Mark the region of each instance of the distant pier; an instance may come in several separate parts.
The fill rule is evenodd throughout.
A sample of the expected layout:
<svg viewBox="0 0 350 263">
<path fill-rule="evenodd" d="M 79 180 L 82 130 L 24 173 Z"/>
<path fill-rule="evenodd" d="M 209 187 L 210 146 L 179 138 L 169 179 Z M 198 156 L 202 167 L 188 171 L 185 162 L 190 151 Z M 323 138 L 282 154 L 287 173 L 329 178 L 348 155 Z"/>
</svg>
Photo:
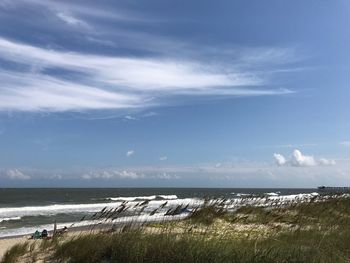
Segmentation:
<svg viewBox="0 0 350 263">
<path fill-rule="evenodd" d="M 336 193 L 350 193 L 350 187 L 335 187 L 323 186 L 319 186 L 318 189 L 319 192 Z"/>
</svg>

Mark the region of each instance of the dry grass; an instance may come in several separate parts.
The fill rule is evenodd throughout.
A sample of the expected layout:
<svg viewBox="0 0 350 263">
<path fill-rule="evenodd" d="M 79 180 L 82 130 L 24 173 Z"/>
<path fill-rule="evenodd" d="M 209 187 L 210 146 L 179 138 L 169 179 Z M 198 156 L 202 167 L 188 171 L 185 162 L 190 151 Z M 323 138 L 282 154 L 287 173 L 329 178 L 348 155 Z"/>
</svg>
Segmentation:
<svg viewBox="0 0 350 263">
<path fill-rule="evenodd" d="M 214 200 L 205 202 L 203 206 L 194 210 L 186 220 L 170 222 L 155 223 L 143 225 L 128 225 L 111 233 L 95 233 L 80 235 L 70 239 L 57 240 L 37 246 L 35 253 L 48 254 L 47 258 L 53 262 L 133 262 L 137 263 L 170 262 L 321 262 L 328 263 L 339 262 L 343 263 L 350 262 L 350 198 L 345 196 L 335 196 L 331 197 L 318 197 L 307 201 L 290 203 L 277 203 L 273 205 L 264 205 L 254 206 L 251 201 L 244 201 L 238 208 L 232 209 L 230 200 Z M 97 217 L 114 217 L 122 212 L 118 210 L 110 211 L 105 209 L 93 216 Z M 7 254 L 20 255 L 25 249 L 18 247 Z M 176 214 L 176 209 L 169 212 Z"/>
</svg>

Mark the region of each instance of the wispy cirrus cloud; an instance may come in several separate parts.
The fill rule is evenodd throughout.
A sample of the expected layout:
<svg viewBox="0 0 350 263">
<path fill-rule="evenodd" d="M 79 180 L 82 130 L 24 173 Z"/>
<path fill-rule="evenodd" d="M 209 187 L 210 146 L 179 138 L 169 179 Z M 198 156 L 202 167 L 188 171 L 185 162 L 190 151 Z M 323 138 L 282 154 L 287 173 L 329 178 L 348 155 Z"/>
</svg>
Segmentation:
<svg viewBox="0 0 350 263">
<path fill-rule="evenodd" d="M 71 16 L 77 15 L 93 18 L 116 20 L 129 21 L 138 21 L 143 22 L 146 20 L 143 19 L 141 14 L 137 14 L 132 13 L 128 10 L 122 9 L 121 7 L 109 9 L 103 8 L 93 2 L 84 1 L 83 4 L 78 2 L 69 1 L 37 0 L 22 0 L 14 1 L 4 0 L 0 0 L 0 7 L 13 9 L 14 8 L 28 7 L 42 8 L 52 12 L 57 13 L 62 12 L 66 13 L 70 12 Z"/>
<path fill-rule="evenodd" d="M 59 13 L 56 13 L 56 16 L 64 22 L 69 25 L 73 26 L 82 27 L 88 29 L 90 29 L 90 25 L 84 21 L 68 13 L 61 12 L 57 12 Z"/>
<path fill-rule="evenodd" d="M 13 41 L 0 37 L 0 58 L 5 61 L 17 64 L 25 69 L 14 71 L 6 68 L 1 74 L 2 88 L 0 92 L 0 110 L 11 110 L 34 111 L 42 110 L 55 111 L 100 109 L 141 108 L 164 103 L 163 99 L 178 95 L 187 96 L 255 96 L 288 94 L 293 92 L 287 89 L 276 89 L 256 88 L 266 83 L 264 78 L 248 71 L 241 71 L 234 67 L 222 71 L 222 66 L 210 65 L 204 65 L 200 61 L 158 57 L 130 57 L 112 56 L 47 49 Z M 67 74 L 73 76 L 69 80 L 65 79 Z M 169 104 L 169 99 L 165 100 Z"/>
</svg>

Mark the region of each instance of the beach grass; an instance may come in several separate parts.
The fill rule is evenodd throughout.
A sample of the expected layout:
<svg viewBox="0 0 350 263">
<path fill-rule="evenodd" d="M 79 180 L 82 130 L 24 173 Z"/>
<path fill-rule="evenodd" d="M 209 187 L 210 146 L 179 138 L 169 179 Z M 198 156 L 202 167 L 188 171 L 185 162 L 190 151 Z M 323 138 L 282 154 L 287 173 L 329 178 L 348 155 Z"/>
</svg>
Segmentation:
<svg viewBox="0 0 350 263">
<path fill-rule="evenodd" d="M 273 206 L 253 206 L 250 201 L 237 209 L 231 210 L 227 208 L 225 200 L 213 200 L 205 202 L 202 206 L 196 209 L 184 220 L 136 225 L 130 225 L 113 232 L 101 232 L 95 231 L 82 233 L 69 238 L 61 238 L 51 241 L 46 241 L 36 248 L 35 253 L 44 254 L 52 262 L 133 262 L 137 263 L 166 262 L 282 262 L 317 262 L 330 263 L 337 262 L 341 263 L 350 262 L 350 197 L 337 195 L 314 198 L 305 202 L 299 202 L 288 204 L 277 204 Z M 8 251 L 8 261 L 21 255 L 29 249 L 18 246 Z"/>
<path fill-rule="evenodd" d="M 18 261 L 20 257 L 27 253 L 29 247 L 29 243 L 27 242 L 23 243 L 20 243 L 13 246 L 5 253 L 2 260 L 1 259 L 1 263 L 11 263 L 20 262 Z"/>
</svg>

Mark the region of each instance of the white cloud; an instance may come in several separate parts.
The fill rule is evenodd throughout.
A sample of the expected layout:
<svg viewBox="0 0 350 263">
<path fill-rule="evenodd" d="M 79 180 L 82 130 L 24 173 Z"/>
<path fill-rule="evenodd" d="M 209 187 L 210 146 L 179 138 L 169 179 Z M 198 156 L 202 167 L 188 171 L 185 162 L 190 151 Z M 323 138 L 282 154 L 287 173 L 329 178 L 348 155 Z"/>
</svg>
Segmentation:
<svg viewBox="0 0 350 263">
<path fill-rule="evenodd" d="M 91 171 L 82 175 L 81 178 L 86 180 L 97 179 L 111 180 L 112 179 L 134 179 L 132 180 L 143 178 L 146 176 L 144 174 L 133 171 L 123 170 L 116 170 L 112 169 L 110 170 L 103 170 Z"/>
<path fill-rule="evenodd" d="M 128 115 L 124 117 L 125 119 L 130 120 L 136 120 L 136 118 L 132 116 Z"/>
<path fill-rule="evenodd" d="M 92 172 L 86 173 L 82 175 L 82 179 L 90 180 L 91 179 L 110 179 L 116 176 L 115 175 L 113 172 L 105 171 L 100 171 L 98 172 Z"/>
<path fill-rule="evenodd" d="M 55 11 L 64 12 L 68 12 L 71 14 L 78 14 L 83 16 L 96 18 L 103 19 L 118 20 L 125 21 L 132 21 L 145 22 L 146 20 L 141 15 L 137 15 L 126 10 L 118 6 L 118 9 L 114 8 L 113 9 L 101 8 L 101 5 L 92 4 L 95 2 L 84 2 L 84 4 L 75 3 L 74 1 L 61 1 L 39 0 L 16 0 L 18 1 L 0 0 L 0 7 L 3 1 L 5 6 L 14 7 L 17 5 L 17 7 L 22 7 L 25 5 L 30 5 L 40 7 L 44 7 L 48 11 L 57 12 Z"/>
<path fill-rule="evenodd" d="M 32 178 L 30 176 L 25 174 L 19 170 L 17 169 L 10 169 L 6 171 L 6 175 L 11 179 L 18 180 L 28 180 Z"/>
<path fill-rule="evenodd" d="M 62 12 L 58 12 L 57 14 L 56 12 L 57 17 L 63 21 L 67 24 L 69 25 L 82 27 L 86 28 L 90 28 L 90 27 L 86 22 L 82 20 L 77 18 L 70 14 Z"/>
<path fill-rule="evenodd" d="M 129 179 L 136 179 L 143 178 L 144 176 L 143 174 L 139 174 L 135 172 L 131 171 L 124 170 L 120 172 L 117 172 L 118 177 L 124 179 L 122 178 Z"/>
<path fill-rule="evenodd" d="M 62 180 L 63 178 L 64 177 L 60 174 L 55 174 L 51 176 L 50 175 L 49 179 L 56 180 Z"/>
<path fill-rule="evenodd" d="M 180 177 L 179 176 L 175 174 L 172 174 L 164 172 L 159 174 L 158 174 L 155 176 L 153 176 L 157 179 L 165 180 L 169 180 L 180 179 Z"/>
<path fill-rule="evenodd" d="M 287 89 L 271 89 L 252 87 L 266 84 L 266 80 L 259 74 L 239 68 L 239 65 L 233 65 L 229 68 L 223 65 L 204 63 L 191 59 L 132 57 L 120 57 L 54 50 L 37 47 L 12 41 L 4 38 L 0 38 L 0 55 L 3 59 L 25 66 L 30 69 L 26 71 L 1 71 L 2 88 L 0 92 L 0 110 L 39 111 L 64 111 L 98 109 L 119 109 L 142 108 L 161 104 L 165 102 L 169 103 L 169 96 L 177 95 L 196 96 L 256 96 L 288 94 L 293 92 Z M 81 77 L 75 79 L 65 80 L 59 75 L 48 75 L 46 69 L 58 69 L 77 74 Z M 73 19 L 64 18 L 71 23 L 79 23 Z"/>
<path fill-rule="evenodd" d="M 280 166 L 284 165 L 286 162 L 286 160 L 284 156 L 280 154 L 276 153 L 274 153 L 274 157 L 277 164 Z"/>
<path fill-rule="evenodd" d="M 126 156 L 129 157 L 133 155 L 134 155 L 135 151 L 134 150 L 130 150 L 126 152 Z"/>
<path fill-rule="evenodd" d="M 181 177 L 175 174 L 167 172 L 163 172 L 159 170 L 155 170 L 151 172 L 146 173 L 142 171 L 142 169 L 138 170 L 133 168 L 119 170 L 121 169 L 112 169 L 114 168 L 107 170 L 101 170 L 91 171 L 87 173 L 84 173 L 80 178 L 87 180 L 98 179 L 109 180 L 114 179 L 129 179 L 133 180 L 140 179 L 146 179 L 157 180 L 155 179 L 165 180 L 180 179 Z"/>
<path fill-rule="evenodd" d="M 165 161 L 169 158 L 166 156 L 162 156 L 158 159 L 161 161 Z"/>
<path fill-rule="evenodd" d="M 285 158 L 282 154 L 276 153 L 274 154 L 274 158 L 276 162 L 279 166 L 285 166 L 304 167 L 308 167 L 324 165 L 326 166 L 330 165 L 334 165 L 336 164 L 334 160 L 329 160 L 324 158 L 316 159 L 312 156 L 302 154 L 300 150 L 295 149 L 292 154 L 292 155 L 289 159 Z"/>
<path fill-rule="evenodd" d="M 55 174 L 62 174 L 60 185 L 66 185 L 71 183 L 76 186 L 77 179 L 82 179 L 86 182 L 81 182 L 81 185 L 92 186 L 94 181 L 98 181 L 107 186 L 118 185 L 120 181 L 125 185 L 143 186 L 150 182 L 154 185 L 171 182 L 170 186 L 234 187 L 315 187 L 319 185 L 348 185 L 350 181 L 350 159 L 338 159 L 329 164 L 316 158 L 317 165 L 304 167 L 294 166 L 290 163 L 280 166 L 274 165 L 268 162 L 236 161 L 232 162 L 223 162 L 218 165 L 214 162 L 188 165 L 169 165 L 116 167 L 100 168 L 83 168 L 65 171 L 40 170 L 28 168 L 17 168 L 21 173 L 31 175 L 31 182 L 35 183 L 53 179 Z M 2 175 L 8 177 L 8 172 L 0 171 L 0 180 Z M 286 162 L 290 162 L 291 156 Z M 11 173 L 18 174 L 16 171 Z"/>
<path fill-rule="evenodd" d="M 323 158 L 320 158 L 318 162 L 319 162 L 320 165 L 324 165 L 326 166 L 330 165 L 334 165 L 336 164 L 335 160 L 331 160 Z"/>
<path fill-rule="evenodd" d="M 302 166 L 300 167 L 307 166 L 315 166 L 317 163 L 314 158 L 315 157 L 311 156 L 304 155 L 298 150 L 294 150 L 293 152 L 291 161 L 292 165 L 297 166 Z"/>
<path fill-rule="evenodd" d="M 86 85 L 53 78 L 48 76 L 17 73 L 13 73 L 2 71 L 0 74 L 0 78 L 2 81 L 2 88 L 0 92 L 0 110 L 13 109 L 23 111 L 38 111 L 42 110 L 55 111 L 60 111 L 84 109 L 115 109 L 128 108 L 132 107 L 135 102 L 139 99 L 130 95 L 120 94 Z"/>
<path fill-rule="evenodd" d="M 223 164 L 221 163 L 216 163 L 215 166 L 215 168 L 219 168 L 223 166 Z"/>
</svg>

